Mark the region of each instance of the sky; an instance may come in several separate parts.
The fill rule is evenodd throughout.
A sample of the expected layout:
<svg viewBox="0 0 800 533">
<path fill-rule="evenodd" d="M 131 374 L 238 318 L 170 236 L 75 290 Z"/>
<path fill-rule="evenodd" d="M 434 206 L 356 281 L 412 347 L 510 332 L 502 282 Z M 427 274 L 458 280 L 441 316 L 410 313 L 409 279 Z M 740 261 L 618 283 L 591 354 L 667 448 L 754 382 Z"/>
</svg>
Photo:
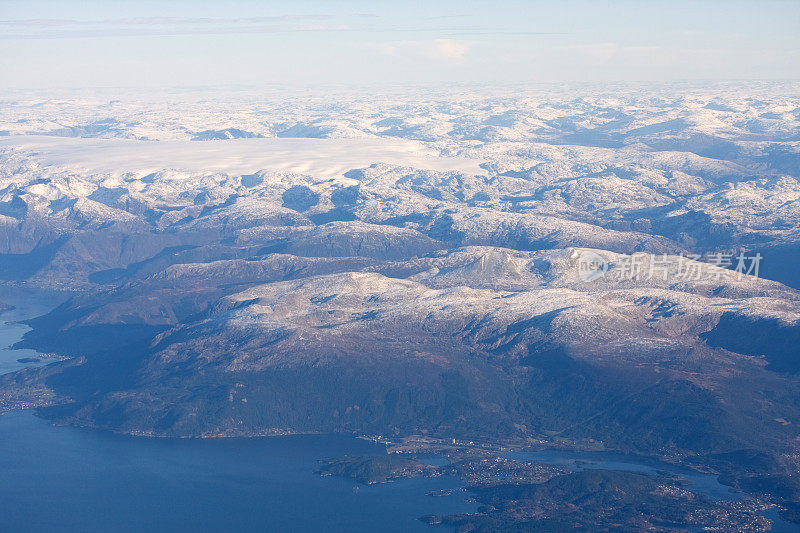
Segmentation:
<svg viewBox="0 0 800 533">
<path fill-rule="evenodd" d="M 286 85 L 309 86 L 342 85 L 418 85 L 709 80 L 798 80 L 800 73 L 800 0 L 604 1 L 600 0 L 524 1 L 399 1 L 323 0 L 207 2 L 200 0 L 147 1 L 0 0 L 0 89 L 111 87 L 173 87 Z"/>
</svg>

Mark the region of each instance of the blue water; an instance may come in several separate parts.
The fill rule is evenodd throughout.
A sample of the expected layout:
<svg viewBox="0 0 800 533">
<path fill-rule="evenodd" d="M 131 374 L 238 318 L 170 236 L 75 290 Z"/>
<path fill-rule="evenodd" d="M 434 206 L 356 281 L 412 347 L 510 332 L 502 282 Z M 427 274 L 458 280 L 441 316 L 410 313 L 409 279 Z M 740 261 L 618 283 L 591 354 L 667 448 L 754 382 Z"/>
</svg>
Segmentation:
<svg viewBox="0 0 800 533">
<path fill-rule="evenodd" d="M 243 439 L 153 439 L 122 436 L 96 431 L 52 426 L 28 412 L 11 412 L 0 417 L 0 531 L 63 531 L 67 532 L 116 531 L 431 531 L 416 519 L 423 514 L 469 512 L 475 509 L 465 501 L 465 493 L 436 498 L 426 495 L 427 491 L 459 487 L 458 480 L 451 478 L 415 478 L 386 484 L 356 487 L 351 480 L 314 475 L 317 459 L 348 454 L 383 453 L 383 448 L 368 442 L 342 436 L 301 436 Z"/>
<path fill-rule="evenodd" d="M 10 345 L 18 341 L 30 328 L 23 324 L 17 323 L 18 321 L 44 314 L 58 305 L 64 299 L 62 297 L 37 293 L 26 293 L 3 291 L 0 295 L 0 301 L 15 306 L 13 310 L 0 312 L 0 374 L 16 371 L 26 366 L 45 364 L 53 360 L 45 360 L 35 363 L 19 363 L 18 359 L 35 356 L 36 352 L 32 350 L 11 350 Z"/>
</svg>

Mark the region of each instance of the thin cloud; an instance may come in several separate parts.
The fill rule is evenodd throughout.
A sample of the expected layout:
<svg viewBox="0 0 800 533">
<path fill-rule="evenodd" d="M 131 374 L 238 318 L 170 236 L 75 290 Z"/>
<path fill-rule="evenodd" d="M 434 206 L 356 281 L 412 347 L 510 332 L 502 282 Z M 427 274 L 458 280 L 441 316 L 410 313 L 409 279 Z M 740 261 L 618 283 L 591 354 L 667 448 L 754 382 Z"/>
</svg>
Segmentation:
<svg viewBox="0 0 800 533">
<path fill-rule="evenodd" d="M 309 32 L 339 32 L 353 30 L 351 25 L 332 22 L 328 15 L 285 16 L 238 18 L 179 18 L 155 17 L 86 21 L 51 19 L 34 19 L 11 21 L 0 21 L 0 27 L 8 28 L 0 32 L 0 39 L 46 39 L 140 37 L 193 35 L 210 35 Z"/>
<path fill-rule="evenodd" d="M 46 18 L 34 19 L 0 20 L 0 25 L 5 26 L 32 27 L 87 26 L 108 25 L 112 26 L 145 25 L 191 25 L 214 24 L 255 24 L 286 21 L 321 20 L 329 20 L 333 16 L 325 14 L 309 14 L 307 15 L 290 15 L 251 17 L 221 18 L 195 17 L 144 17 L 89 20 L 65 19 L 52 19 Z"/>
<path fill-rule="evenodd" d="M 432 39 L 430 40 L 415 40 L 397 41 L 381 44 L 380 49 L 384 54 L 397 57 L 401 56 L 420 57 L 454 63 L 460 63 L 464 62 L 469 51 L 475 45 L 474 41 L 461 40 L 455 39 Z"/>
</svg>

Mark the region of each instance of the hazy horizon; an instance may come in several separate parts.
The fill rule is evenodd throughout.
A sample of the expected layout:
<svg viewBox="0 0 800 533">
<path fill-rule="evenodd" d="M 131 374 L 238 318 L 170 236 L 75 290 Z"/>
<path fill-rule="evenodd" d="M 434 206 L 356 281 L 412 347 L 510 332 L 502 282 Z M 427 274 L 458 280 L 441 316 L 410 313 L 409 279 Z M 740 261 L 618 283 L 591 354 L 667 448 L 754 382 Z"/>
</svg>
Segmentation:
<svg viewBox="0 0 800 533">
<path fill-rule="evenodd" d="M 289 85 L 431 85 L 509 83 L 714 81 L 723 80 L 792 80 L 800 78 L 799 3 L 775 0 L 754 5 L 741 2 L 616 2 L 527 2 L 505 1 L 493 3 L 491 11 L 479 2 L 416 3 L 344 1 L 302 1 L 291 4 L 272 2 L 242 2 L 233 7 L 209 2 L 86 2 L 41 0 L 23 3 L 0 1 L 0 36 L 7 51 L 0 60 L 3 89 L 40 88 L 209 86 L 282 84 Z"/>
</svg>

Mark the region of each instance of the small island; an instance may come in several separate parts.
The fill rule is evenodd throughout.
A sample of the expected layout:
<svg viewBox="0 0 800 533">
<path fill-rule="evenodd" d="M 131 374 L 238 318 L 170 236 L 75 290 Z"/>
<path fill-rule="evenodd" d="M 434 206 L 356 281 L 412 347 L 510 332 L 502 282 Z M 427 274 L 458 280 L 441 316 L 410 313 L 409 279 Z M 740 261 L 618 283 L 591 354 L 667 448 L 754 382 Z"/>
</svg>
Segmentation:
<svg viewBox="0 0 800 533">
<path fill-rule="evenodd" d="M 397 454 L 374 456 L 346 456 L 345 457 L 323 460 L 316 473 L 323 476 L 334 476 L 351 478 L 363 484 L 385 483 L 396 479 L 423 476 L 432 476 L 439 475 L 439 469 L 410 457 Z"/>
<path fill-rule="evenodd" d="M 34 356 L 24 357 L 17 359 L 17 362 L 25 364 L 29 364 L 40 363 L 45 360 L 62 361 L 70 359 L 69 357 L 61 355 L 54 353 L 41 353 Z"/>
</svg>

